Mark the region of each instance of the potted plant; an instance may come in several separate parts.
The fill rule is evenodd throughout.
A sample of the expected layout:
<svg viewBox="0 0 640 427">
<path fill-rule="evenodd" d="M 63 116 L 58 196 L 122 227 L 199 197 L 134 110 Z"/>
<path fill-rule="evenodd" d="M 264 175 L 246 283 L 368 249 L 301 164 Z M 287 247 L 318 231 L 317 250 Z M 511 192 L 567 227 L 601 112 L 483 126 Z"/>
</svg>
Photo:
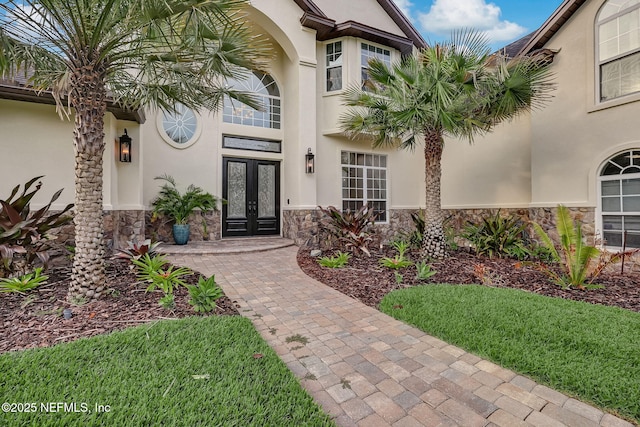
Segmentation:
<svg viewBox="0 0 640 427">
<path fill-rule="evenodd" d="M 187 222 L 190 215 L 197 209 L 205 212 L 218 210 L 218 198 L 206 192 L 201 188 L 193 185 L 189 185 L 184 193 L 180 193 L 173 177 L 165 174 L 154 179 L 165 181 L 160 190 L 159 194 L 152 202 L 154 216 L 161 214 L 165 216 L 170 220 L 174 222 L 173 229 L 173 237 L 176 244 L 183 245 L 187 243 L 189 238 L 190 227 Z"/>
</svg>

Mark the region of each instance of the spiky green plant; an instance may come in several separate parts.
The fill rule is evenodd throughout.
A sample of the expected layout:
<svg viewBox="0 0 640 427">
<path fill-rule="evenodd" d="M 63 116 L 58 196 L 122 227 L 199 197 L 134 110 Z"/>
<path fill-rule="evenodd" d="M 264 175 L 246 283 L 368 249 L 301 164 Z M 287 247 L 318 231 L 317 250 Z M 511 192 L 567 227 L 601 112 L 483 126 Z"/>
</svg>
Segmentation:
<svg viewBox="0 0 640 427">
<path fill-rule="evenodd" d="M 550 268 L 542 268 L 552 279 L 557 284 L 563 288 L 575 287 L 581 289 L 594 286 L 589 283 L 596 277 L 592 275 L 592 264 L 601 253 L 596 247 L 587 245 L 584 241 L 581 222 L 572 220 L 569 210 L 566 206 L 559 205 L 556 210 L 556 227 L 559 238 L 560 253 L 550 236 L 545 232 L 539 224 L 533 222 L 533 227 L 542 243 L 548 250 L 552 258 L 563 265 L 563 274 L 559 274 Z M 588 284 L 586 279 L 590 279 Z"/>
<path fill-rule="evenodd" d="M 48 276 L 41 274 L 43 270 L 42 268 L 38 267 L 31 273 L 22 276 L 10 278 L 0 278 L 0 292 L 14 292 L 22 294 L 28 291 L 36 288 L 43 284 L 48 280 Z"/>
<path fill-rule="evenodd" d="M 188 285 L 186 286 L 190 295 L 189 304 L 193 306 L 194 311 L 202 313 L 210 312 L 216 309 L 218 299 L 222 297 L 224 294 L 221 288 L 216 284 L 214 274 L 207 279 L 200 276 L 197 285 Z"/>
</svg>

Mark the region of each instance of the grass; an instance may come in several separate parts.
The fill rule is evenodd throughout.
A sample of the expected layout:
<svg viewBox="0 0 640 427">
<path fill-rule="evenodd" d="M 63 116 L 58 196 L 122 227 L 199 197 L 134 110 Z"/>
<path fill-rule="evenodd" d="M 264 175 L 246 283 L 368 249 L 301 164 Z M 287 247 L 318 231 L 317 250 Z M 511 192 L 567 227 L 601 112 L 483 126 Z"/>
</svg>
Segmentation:
<svg viewBox="0 0 640 427">
<path fill-rule="evenodd" d="M 249 320 L 238 317 L 195 317 L 174 321 L 165 321 L 48 348 L 0 354 L 0 402 L 37 403 L 37 413 L 0 413 L 0 425 L 23 426 L 169 425 L 174 426 L 208 425 L 213 426 L 332 426 L 332 422 L 301 387 L 293 375 L 255 330 Z M 77 412 L 43 413 L 40 404 L 49 402 L 77 403 Z M 109 412 L 95 412 L 95 404 L 109 405 Z M 82 403 L 86 404 L 87 412 L 83 412 Z"/>
<path fill-rule="evenodd" d="M 512 289 L 503 289 L 475 286 L 430 285 L 399 290 L 387 295 L 380 304 L 381 310 L 428 333 L 477 355 L 532 378 L 537 381 L 640 423 L 640 314 L 622 309 L 542 296 Z"/>
</svg>

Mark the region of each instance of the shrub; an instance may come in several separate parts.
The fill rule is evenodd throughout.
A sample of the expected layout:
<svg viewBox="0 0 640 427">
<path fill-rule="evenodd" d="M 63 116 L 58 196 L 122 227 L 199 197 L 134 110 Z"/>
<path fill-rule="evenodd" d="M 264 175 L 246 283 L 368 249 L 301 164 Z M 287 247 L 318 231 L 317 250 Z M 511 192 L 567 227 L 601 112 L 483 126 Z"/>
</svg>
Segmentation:
<svg viewBox="0 0 640 427">
<path fill-rule="evenodd" d="M 0 278 L 0 292 L 15 292 L 23 294 L 27 291 L 34 289 L 43 284 L 45 284 L 48 279 L 48 275 L 42 275 L 42 268 L 38 267 L 31 273 L 19 277 L 7 278 Z"/>
<path fill-rule="evenodd" d="M 405 253 L 409 246 L 408 242 L 402 241 L 397 241 L 392 244 L 399 253 L 393 258 L 385 257 L 380 260 L 381 265 L 388 268 L 395 269 L 405 268 L 413 264 L 413 262 L 405 258 Z"/>
<path fill-rule="evenodd" d="M 36 211 L 31 213 L 30 204 L 31 200 L 41 188 L 42 184 L 39 180 L 43 176 L 38 176 L 25 183 L 22 192 L 18 195 L 20 184 L 14 187 L 9 197 L 4 200 L 0 199 L 0 277 L 15 271 L 14 255 L 19 254 L 23 255 L 25 263 L 23 267 L 23 272 L 34 263 L 36 259 L 40 259 L 46 269 L 49 257 L 48 253 L 51 243 L 48 237 L 48 232 L 69 223 L 73 218 L 64 214 L 74 206 L 70 203 L 62 211 L 54 214 L 49 214 L 50 207 L 60 196 L 62 189 L 55 192 L 48 204 Z M 34 189 L 30 189 L 36 181 L 38 181 Z"/>
<path fill-rule="evenodd" d="M 487 256 L 491 258 L 505 256 L 513 257 L 519 259 L 525 259 L 529 257 L 530 252 L 524 239 L 524 233 L 527 225 L 514 216 L 502 217 L 499 210 L 494 216 L 484 218 L 480 224 L 474 224 L 469 222 L 464 231 L 462 236 L 471 242 L 477 254 Z"/>
<path fill-rule="evenodd" d="M 323 257 L 318 260 L 318 262 L 321 266 L 331 268 L 340 268 L 346 265 L 350 257 L 350 254 L 339 251 L 336 256 L 328 257 Z"/>
<path fill-rule="evenodd" d="M 185 276 L 193 274 L 191 270 L 187 268 L 170 266 L 164 270 L 164 267 L 168 262 L 160 256 L 151 257 L 146 253 L 141 259 L 131 261 L 138 267 L 138 281 L 148 283 L 147 291 L 153 291 L 157 287 L 161 289 L 165 295 L 172 294 L 174 289 L 178 286 L 186 286 L 186 283 L 181 279 Z"/>
<path fill-rule="evenodd" d="M 165 309 L 168 310 L 175 308 L 175 296 L 172 294 L 166 294 L 159 300 L 158 304 Z"/>
<path fill-rule="evenodd" d="M 436 274 L 438 272 L 431 268 L 431 265 L 424 261 L 421 261 L 416 263 L 417 274 L 417 278 L 420 280 L 425 280 Z"/>
<path fill-rule="evenodd" d="M 207 279 L 200 277 L 197 285 L 187 285 L 187 288 L 191 297 L 189 304 L 193 306 L 194 311 L 203 313 L 215 310 L 217 305 L 216 301 L 224 295 L 222 289 L 215 283 L 215 276 L 212 276 Z"/>
<path fill-rule="evenodd" d="M 140 243 L 128 241 L 127 243 L 127 247 L 122 249 L 118 249 L 115 257 L 118 258 L 130 260 L 135 260 L 139 259 L 146 254 L 150 254 L 150 257 L 155 257 L 158 253 L 158 247 L 162 242 L 154 242 L 152 243 L 151 239 L 147 239 Z"/>
<path fill-rule="evenodd" d="M 319 207 L 320 210 L 327 215 L 328 219 L 322 222 L 322 227 L 344 247 L 347 251 L 358 250 L 370 256 L 368 246 L 373 240 L 369 231 L 375 220 L 375 214 L 373 210 L 368 208 L 366 203 L 358 211 L 354 212 L 348 210 L 343 212 L 332 206 L 325 208 Z"/>
<path fill-rule="evenodd" d="M 533 222 L 533 226 L 543 245 L 547 248 L 554 260 L 561 262 L 564 270 L 562 274 L 558 274 L 554 270 L 543 265 L 539 267 L 550 276 L 554 282 L 564 289 L 575 287 L 581 289 L 600 287 L 591 283 L 603 268 L 591 268 L 594 260 L 599 256 L 600 252 L 597 248 L 585 244 L 582 233 L 581 222 L 572 220 L 568 208 L 560 204 L 556 211 L 556 226 L 560 240 L 560 253 L 556 248 L 555 244 L 539 224 Z"/>
<path fill-rule="evenodd" d="M 186 224 L 190 215 L 198 208 L 204 212 L 218 209 L 218 205 L 219 199 L 209 193 L 206 192 L 201 188 L 194 185 L 189 185 L 184 193 L 181 194 L 173 177 L 168 175 L 163 175 L 153 179 L 166 181 L 161 187 L 157 197 L 152 202 L 154 216 L 155 215 L 161 214 L 166 216 L 177 224 Z"/>
</svg>

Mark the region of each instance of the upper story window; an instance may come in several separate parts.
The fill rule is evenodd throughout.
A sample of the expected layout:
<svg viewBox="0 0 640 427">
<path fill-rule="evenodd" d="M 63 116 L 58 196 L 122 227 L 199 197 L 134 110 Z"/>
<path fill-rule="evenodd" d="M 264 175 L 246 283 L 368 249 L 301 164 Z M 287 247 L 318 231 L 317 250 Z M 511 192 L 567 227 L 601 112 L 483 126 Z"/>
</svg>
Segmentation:
<svg viewBox="0 0 640 427">
<path fill-rule="evenodd" d="M 225 97 L 224 101 L 223 116 L 224 123 L 230 123 L 267 128 L 280 129 L 281 121 L 281 102 L 279 88 L 271 76 L 260 72 L 255 71 L 246 79 L 241 81 L 235 80 L 229 80 L 229 86 L 234 89 L 254 94 L 262 104 L 262 110 L 257 110 L 229 97 Z"/>
<path fill-rule="evenodd" d="M 382 61 L 389 67 L 391 63 L 391 54 L 390 50 L 380 47 L 365 43 L 361 43 L 361 74 L 362 88 L 366 90 L 366 83 L 369 78 L 368 73 L 368 63 L 370 59 L 376 58 Z"/>
<path fill-rule="evenodd" d="M 342 41 L 330 43 L 326 44 L 326 91 L 328 92 L 342 90 L 342 70 L 343 58 Z"/>
<path fill-rule="evenodd" d="M 609 159 L 602 168 L 599 178 L 599 205 L 601 213 L 602 237 L 606 246 L 615 247 L 640 248 L 640 150 L 627 150 Z"/>
<path fill-rule="evenodd" d="M 640 0 L 608 0 L 601 9 L 597 19 L 596 32 L 598 40 L 599 94 L 600 101 L 605 101 L 640 91 Z"/>
</svg>

